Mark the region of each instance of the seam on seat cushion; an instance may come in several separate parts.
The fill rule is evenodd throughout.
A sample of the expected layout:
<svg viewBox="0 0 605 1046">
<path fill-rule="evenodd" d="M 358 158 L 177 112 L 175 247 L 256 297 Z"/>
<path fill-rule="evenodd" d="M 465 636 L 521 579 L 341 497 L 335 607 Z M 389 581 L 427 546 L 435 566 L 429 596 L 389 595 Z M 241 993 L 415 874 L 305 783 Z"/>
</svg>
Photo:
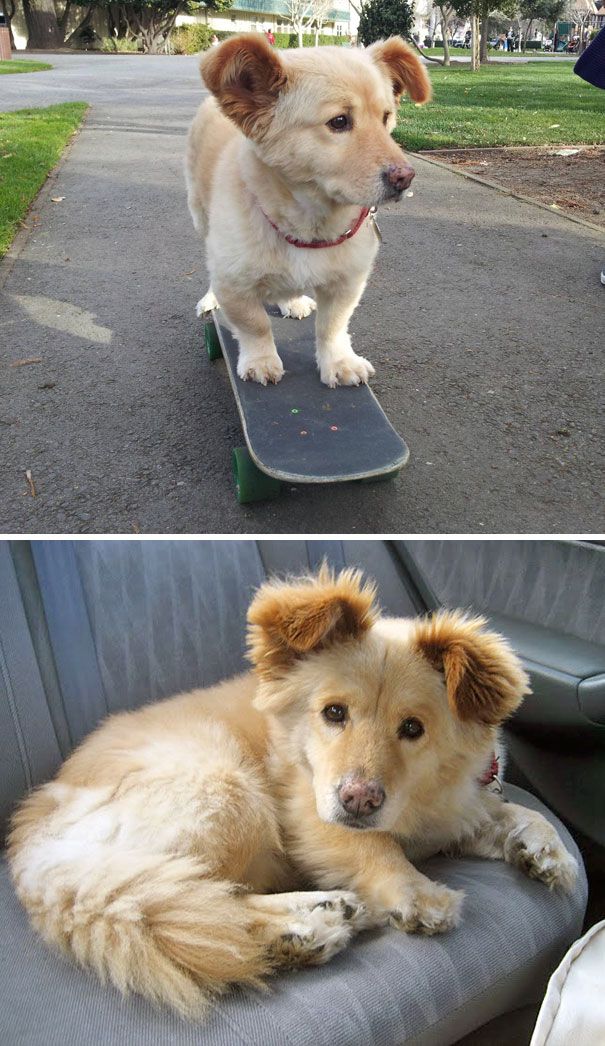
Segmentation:
<svg viewBox="0 0 605 1046">
<path fill-rule="evenodd" d="M 6 655 L 0 635 L 0 666 L 6 691 L 9 709 L 13 723 L 14 728 L 21 761 L 28 790 L 33 787 L 33 777 L 26 744 L 18 714 L 14 692 Z"/>
</svg>

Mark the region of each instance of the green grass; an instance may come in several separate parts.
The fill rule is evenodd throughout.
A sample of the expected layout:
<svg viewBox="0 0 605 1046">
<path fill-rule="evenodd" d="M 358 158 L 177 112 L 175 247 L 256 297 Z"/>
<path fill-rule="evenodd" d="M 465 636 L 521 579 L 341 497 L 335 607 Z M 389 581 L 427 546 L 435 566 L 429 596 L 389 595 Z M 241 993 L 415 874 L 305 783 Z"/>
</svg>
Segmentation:
<svg viewBox="0 0 605 1046">
<path fill-rule="evenodd" d="M 417 108 L 405 100 L 401 107 L 395 137 L 400 144 L 412 150 L 518 145 L 605 144 L 605 92 L 592 87 L 573 74 L 571 65 L 554 62 L 485 66 L 475 73 L 460 65 L 447 68 L 428 67 L 434 90 L 434 99 L 427 107 Z"/>
<path fill-rule="evenodd" d="M 86 103 L 64 103 L 41 109 L 29 109 L 0 113 L 0 257 L 6 252 L 22 219 L 32 200 L 43 184 L 49 172 L 56 164 L 73 132 L 78 128 L 88 107 Z"/>
<path fill-rule="evenodd" d="M 0 61 L 0 75 L 5 74 L 25 73 L 53 69 L 52 65 L 47 63 L 28 60 L 14 59 L 9 60 Z"/>
</svg>

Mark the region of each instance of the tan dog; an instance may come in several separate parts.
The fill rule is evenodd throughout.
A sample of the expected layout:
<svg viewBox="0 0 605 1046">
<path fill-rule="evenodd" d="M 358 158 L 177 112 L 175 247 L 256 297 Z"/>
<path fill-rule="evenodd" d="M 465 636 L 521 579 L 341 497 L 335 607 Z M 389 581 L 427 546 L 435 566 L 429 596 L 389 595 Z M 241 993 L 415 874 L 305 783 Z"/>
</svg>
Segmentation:
<svg viewBox="0 0 605 1046">
<path fill-rule="evenodd" d="M 389 922 L 402 930 L 430 934 L 449 930 L 460 920 L 462 894 L 428 879 L 409 861 L 440 851 L 506 860 L 549 885 L 571 890 L 578 869 L 555 831 L 541 814 L 501 800 L 479 781 L 492 759 L 499 723 L 515 710 L 527 688 L 527 678 L 503 638 L 485 631 L 481 620 L 446 610 L 425 621 L 379 618 L 372 590 L 352 571 L 333 578 L 325 569 L 316 577 L 262 586 L 250 608 L 250 654 L 257 673 L 108 719 L 67 761 L 56 778 L 24 801 L 14 819 L 8 856 L 17 892 L 42 936 L 125 991 L 134 990 L 189 1015 L 199 1014 L 210 996 L 237 982 L 255 986 L 269 972 L 284 966 L 324 963 L 362 927 Z M 281 892 L 312 886 L 320 891 Z"/>
<path fill-rule="evenodd" d="M 279 381 L 283 373 L 264 303 L 278 303 L 282 314 L 303 319 L 317 306 L 316 351 L 321 380 L 329 385 L 365 383 L 374 372 L 370 363 L 353 352 L 347 326 L 364 290 L 377 250 L 377 234 L 367 210 L 400 198 L 415 174 L 391 136 L 403 90 L 416 102 L 427 102 L 432 92 L 423 64 L 403 41 L 395 37 L 362 50 L 327 47 L 276 52 L 262 36 L 253 33 L 231 39 L 206 54 L 200 63 L 203 81 L 215 97 L 202 103 L 189 133 L 186 169 L 189 205 L 195 226 L 205 238 L 211 288 L 198 304 L 198 316 L 220 305 L 240 344 L 238 376 L 264 383 Z"/>
</svg>

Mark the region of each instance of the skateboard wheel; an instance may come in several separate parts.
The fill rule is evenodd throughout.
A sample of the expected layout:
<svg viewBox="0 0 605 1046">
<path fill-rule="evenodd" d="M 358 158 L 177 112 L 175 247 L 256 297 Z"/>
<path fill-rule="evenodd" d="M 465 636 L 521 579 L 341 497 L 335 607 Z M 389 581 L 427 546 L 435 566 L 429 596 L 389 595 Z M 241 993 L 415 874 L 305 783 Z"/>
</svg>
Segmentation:
<svg viewBox="0 0 605 1046">
<path fill-rule="evenodd" d="M 237 499 L 240 504 L 273 499 L 279 496 L 281 492 L 281 482 L 261 471 L 256 465 L 247 449 L 240 447 L 234 449 L 232 455 L 232 463 Z"/>
<path fill-rule="evenodd" d="M 222 351 L 217 331 L 214 322 L 209 322 L 205 324 L 204 333 L 205 347 L 207 352 L 208 358 L 212 361 L 222 357 Z"/>
</svg>

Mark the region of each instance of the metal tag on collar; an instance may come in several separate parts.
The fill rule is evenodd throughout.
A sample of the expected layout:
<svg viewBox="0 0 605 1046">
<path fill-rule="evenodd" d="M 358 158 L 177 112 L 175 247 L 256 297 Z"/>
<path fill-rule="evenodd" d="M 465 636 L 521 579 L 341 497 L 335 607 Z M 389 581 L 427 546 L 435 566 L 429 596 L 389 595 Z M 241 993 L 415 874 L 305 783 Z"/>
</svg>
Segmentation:
<svg viewBox="0 0 605 1046">
<path fill-rule="evenodd" d="M 371 207 L 369 216 L 378 240 L 381 244 L 383 241 L 383 237 L 376 218 L 377 207 Z"/>
</svg>

